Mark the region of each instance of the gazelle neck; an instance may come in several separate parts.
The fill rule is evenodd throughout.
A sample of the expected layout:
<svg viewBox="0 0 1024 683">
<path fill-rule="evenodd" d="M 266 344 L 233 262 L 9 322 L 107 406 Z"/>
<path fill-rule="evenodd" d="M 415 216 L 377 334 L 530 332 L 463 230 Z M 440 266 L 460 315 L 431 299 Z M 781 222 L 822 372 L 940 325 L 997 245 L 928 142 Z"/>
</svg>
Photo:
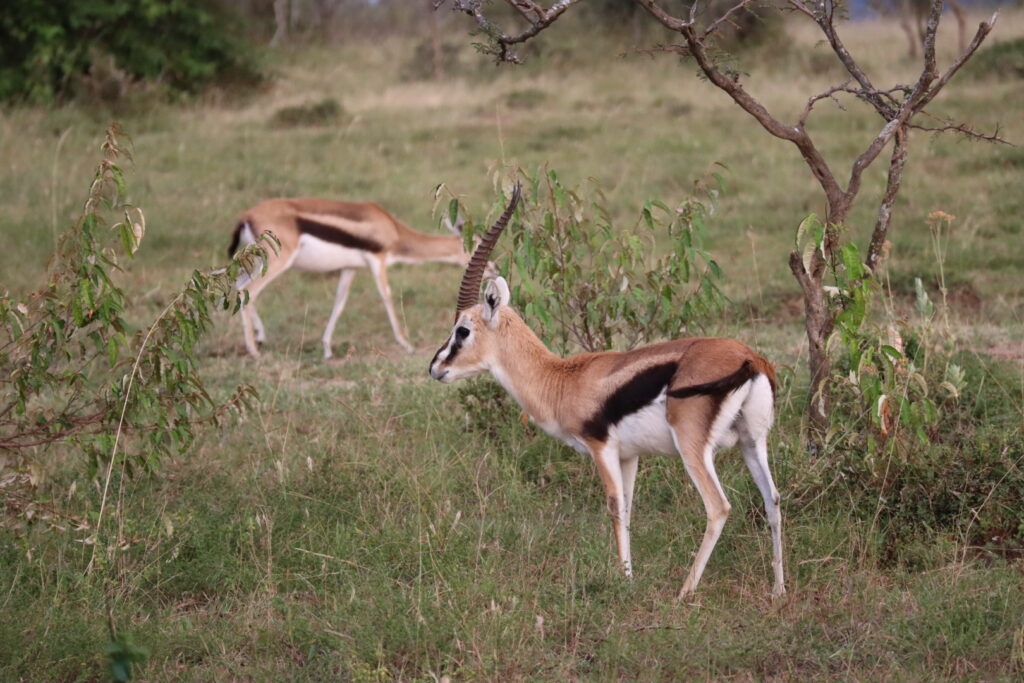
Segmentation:
<svg viewBox="0 0 1024 683">
<path fill-rule="evenodd" d="M 493 375 L 529 415 L 538 421 L 547 421 L 556 418 L 561 397 L 565 395 L 568 378 L 564 369 L 568 362 L 550 351 L 518 315 L 508 307 L 502 307 L 499 325 L 502 329 L 497 332 L 498 343 L 490 369 Z"/>
</svg>

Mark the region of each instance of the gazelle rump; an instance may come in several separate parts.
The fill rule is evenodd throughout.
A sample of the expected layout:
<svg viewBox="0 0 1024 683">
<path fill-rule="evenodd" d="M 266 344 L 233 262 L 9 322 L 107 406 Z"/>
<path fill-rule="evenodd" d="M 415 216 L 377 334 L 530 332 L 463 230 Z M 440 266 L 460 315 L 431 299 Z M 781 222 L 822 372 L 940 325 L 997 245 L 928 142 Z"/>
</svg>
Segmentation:
<svg viewBox="0 0 1024 683">
<path fill-rule="evenodd" d="M 708 523 L 693 565 L 680 593 L 680 598 L 695 590 L 731 509 L 714 467 L 715 450 L 739 443 L 746 463 L 763 498 L 772 536 L 774 582 L 772 595 L 784 594 L 780 500 L 768 464 L 767 438 L 773 421 L 775 373 L 770 363 L 738 340 L 717 338 L 679 339 L 625 352 L 586 353 L 564 358 L 551 353 L 509 304 L 510 293 L 506 281 L 499 277 L 489 282 L 482 303 L 469 305 L 474 288 L 478 293 L 483 271 L 473 274 L 473 263 L 484 262 L 518 201 L 518 188 L 507 210 L 480 244 L 465 275 L 453 332 L 431 361 L 430 376 L 447 383 L 485 372 L 491 373 L 541 429 L 593 458 L 603 484 L 620 560 L 627 576 L 632 576 L 629 528 L 639 456 L 645 454 L 679 454 L 704 503 Z"/>
<path fill-rule="evenodd" d="M 331 340 L 336 323 L 345 305 L 356 269 L 368 268 L 373 276 L 397 342 L 410 353 L 414 350 L 402 330 L 392 300 L 386 272 L 388 266 L 395 263 L 412 263 L 443 262 L 465 266 L 471 257 L 464 249 L 458 227 L 449 225 L 453 235 L 429 235 L 412 229 L 376 204 L 347 202 L 310 198 L 278 198 L 263 201 L 240 214 L 228 253 L 233 254 L 241 244 L 251 244 L 262 233 L 272 231 L 281 244 L 276 254 L 270 249 L 265 274 L 252 280 L 244 276 L 238 280 L 238 288 L 248 290 L 249 302 L 241 311 L 246 350 L 253 356 L 259 356 L 258 344 L 265 341 L 266 333 L 255 307 L 255 301 L 260 292 L 276 278 L 290 268 L 315 272 L 341 271 L 333 307 L 322 337 L 325 358 L 332 357 Z"/>
</svg>

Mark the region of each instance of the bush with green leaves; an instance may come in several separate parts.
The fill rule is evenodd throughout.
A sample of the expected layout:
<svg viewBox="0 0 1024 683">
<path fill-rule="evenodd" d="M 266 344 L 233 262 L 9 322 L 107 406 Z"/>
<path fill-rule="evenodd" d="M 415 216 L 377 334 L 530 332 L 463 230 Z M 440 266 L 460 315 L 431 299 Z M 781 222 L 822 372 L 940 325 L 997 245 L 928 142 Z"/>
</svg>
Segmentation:
<svg viewBox="0 0 1024 683">
<path fill-rule="evenodd" d="M 253 58 L 242 41 L 229 30 L 230 23 L 209 4 L 200 0 L 6 0 L 0 6 L 0 101 L 24 100 L 46 103 L 72 94 L 94 68 L 123 74 L 118 79 L 158 82 L 174 92 L 194 92 L 220 78 L 251 82 L 259 77 Z M 116 90 L 121 91 L 126 84 L 121 83 Z"/>
<path fill-rule="evenodd" d="M 997 423 L 1024 436 L 1019 399 L 1014 398 L 1012 372 L 957 348 L 948 316 L 944 275 L 945 239 L 953 217 L 938 211 L 928 217 L 942 300 L 936 304 L 920 279 L 915 279 L 914 304 L 909 310 L 882 289 L 882 281 L 869 272 L 857 244 L 847 243 L 837 250 L 839 261 L 829 264 L 833 280 L 831 304 L 837 321 L 829 344 L 836 357 L 831 384 L 835 401 L 823 456 L 797 483 L 793 495 L 798 505 L 831 490 L 831 496 L 842 490 L 855 509 L 883 531 L 887 556 L 897 561 L 905 541 L 939 530 L 955 535 L 960 545 L 986 548 L 999 553 L 1018 553 L 1024 546 L 1024 515 L 1018 503 L 1024 496 L 1024 449 L 1020 440 L 990 430 Z M 825 227 L 812 214 L 800 225 L 796 242 L 806 257 L 823 242 Z"/>
<path fill-rule="evenodd" d="M 119 163 L 127 154 L 115 125 L 110 130 L 80 218 L 60 239 L 42 287 L 21 301 L 0 295 L 0 491 L 7 504 L 0 522 L 23 528 L 34 519 L 61 524 L 61 511 L 48 501 L 57 500 L 61 492 L 49 476 L 61 470 L 72 472 L 73 487 L 82 471 L 101 484 L 104 505 L 113 467 L 124 474 L 152 469 L 164 455 L 185 451 L 201 429 L 217 424 L 249 406 L 255 395 L 251 387 L 239 386 L 229 397 L 211 397 L 197 369 L 196 345 L 211 323 L 211 313 L 220 308 L 238 310 L 243 300 L 233 285 L 242 269 L 253 270 L 266 253 L 261 243 L 243 251 L 226 267 L 210 273 L 196 272 L 153 322 L 134 331 L 127 312 L 132 301 L 119 282 L 120 258 L 135 255 L 145 232 L 143 212 L 128 203 L 124 174 Z M 78 528 L 97 534 L 103 515 L 103 504 L 92 519 L 76 520 Z"/>
<path fill-rule="evenodd" d="M 629 227 L 614 224 L 602 188 L 592 178 L 578 187 L 567 187 L 553 170 L 538 167 L 531 174 L 519 169 L 515 175 L 524 187 L 522 203 L 512 227 L 507 231 L 509 247 L 497 259 L 500 272 L 517 274 L 511 279 L 512 303 L 546 344 L 561 353 L 576 350 L 629 349 L 644 343 L 683 336 L 700 327 L 700 320 L 725 304 L 718 285 L 723 273 L 703 246 L 708 222 L 715 209 L 722 177 L 715 175 L 698 183 L 698 197 L 682 201 L 673 208 L 658 200 L 645 201 L 638 220 Z M 458 213 L 458 204 L 453 200 L 449 205 L 450 219 Z M 465 230 L 469 240 L 474 230 Z"/>
</svg>

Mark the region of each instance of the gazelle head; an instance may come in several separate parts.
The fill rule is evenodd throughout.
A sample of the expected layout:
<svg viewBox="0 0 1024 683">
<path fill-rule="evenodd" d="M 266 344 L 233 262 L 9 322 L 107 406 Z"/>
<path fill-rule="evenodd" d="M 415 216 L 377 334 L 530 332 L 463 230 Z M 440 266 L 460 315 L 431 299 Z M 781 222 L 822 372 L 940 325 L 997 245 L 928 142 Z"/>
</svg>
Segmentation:
<svg viewBox="0 0 1024 683">
<path fill-rule="evenodd" d="M 489 281 L 485 292 L 484 303 L 478 303 L 480 284 L 489 265 L 488 258 L 499 236 L 506 226 L 520 198 L 520 186 L 516 185 L 511 200 L 499 219 L 487 232 L 476 249 L 467 267 L 461 283 L 454 327 L 447 341 L 437 352 L 431 361 L 429 370 L 431 377 L 446 383 L 472 376 L 488 369 L 494 352 L 502 307 L 507 306 L 510 298 L 508 283 L 501 276 Z"/>
</svg>

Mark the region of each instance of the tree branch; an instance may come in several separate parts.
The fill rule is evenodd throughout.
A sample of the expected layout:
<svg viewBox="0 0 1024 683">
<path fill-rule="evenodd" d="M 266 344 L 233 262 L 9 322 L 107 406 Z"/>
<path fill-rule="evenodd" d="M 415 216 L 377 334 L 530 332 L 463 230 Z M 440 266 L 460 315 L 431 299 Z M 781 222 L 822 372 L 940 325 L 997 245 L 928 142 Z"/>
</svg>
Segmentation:
<svg viewBox="0 0 1024 683">
<path fill-rule="evenodd" d="M 993 15 L 992 23 L 982 23 L 971 43 L 961 56 L 940 79 L 938 75 L 935 52 L 935 40 L 944 0 L 932 0 L 924 42 L 924 67 L 918 80 L 911 93 L 907 95 L 895 116 L 886 125 L 865 151 L 854 161 L 847 192 L 855 195 L 859 189 L 862 172 L 874 160 L 897 130 L 905 129 L 912 117 L 919 113 L 935 96 L 977 49 L 991 30 L 996 17 Z"/>
<path fill-rule="evenodd" d="M 640 5 L 653 17 L 660 23 L 667 28 L 673 31 L 680 32 L 686 27 L 691 26 L 695 23 L 695 15 L 698 2 L 694 0 L 691 6 L 689 19 L 685 21 L 671 15 L 663 10 L 652 0 L 635 0 L 636 3 Z"/>
<path fill-rule="evenodd" d="M 989 21 L 980 23 L 977 31 L 971 42 L 961 55 L 938 80 L 930 91 L 921 102 L 921 108 L 927 106 L 948 82 L 973 55 L 987 36 L 992 30 L 998 18 L 998 11 L 992 15 Z"/>
<path fill-rule="evenodd" d="M 798 120 L 798 127 L 803 129 L 814 105 L 819 101 L 830 98 L 834 100 L 841 109 L 843 107 L 834 96 L 836 92 L 851 92 L 856 93 L 861 91 L 852 90 L 848 88 L 849 83 L 849 79 L 838 86 L 833 86 L 823 93 L 809 98 L 807 103 Z"/>
<path fill-rule="evenodd" d="M 866 95 L 867 101 L 887 120 L 891 119 L 894 114 L 893 108 L 887 104 L 881 96 L 877 95 L 879 91 L 874 87 L 866 73 L 861 69 L 840 39 L 835 29 L 832 18 L 833 10 L 831 0 L 824 0 L 825 12 L 819 13 L 815 12 L 800 0 L 789 0 L 790 6 L 804 13 L 817 23 L 827 38 L 831 47 L 847 71 L 860 85 Z"/>
<path fill-rule="evenodd" d="M 509 0 L 510 4 L 526 18 L 531 24 L 542 19 L 544 15 L 544 10 L 531 0 Z M 534 13 L 533 19 L 529 15 L 530 12 Z"/>
<path fill-rule="evenodd" d="M 720 17 L 709 25 L 702 33 L 700 39 L 703 41 L 719 28 L 722 24 L 730 20 L 732 15 L 744 9 L 757 0 L 740 0 L 742 1 L 728 10 Z M 693 12 L 697 5 L 695 0 L 691 6 L 691 17 L 690 22 L 693 23 Z"/>
<path fill-rule="evenodd" d="M 712 83 L 727 94 L 743 109 L 756 119 L 765 130 L 774 136 L 791 142 L 796 145 L 812 173 L 824 190 L 831 210 L 847 193 L 840 187 L 826 161 L 810 137 L 802 127 L 787 125 L 777 119 L 734 78 L 727 75 L 717 68 L 707 51 L 705 43 L 697 36 L 692 24 L 684 23 L 679 31 L 685 39 L 690 52 L 703 72 Z M 650 0 L 636 0 L 645 6 Z"/>
<path fill-rule="evenodd" d="M 1013 147 L 1013 144 L 999 135 L 999 130 L 998 125 L 995 132 L 991 134 L 981 133 L 972 129 L 966 124 L 954 124 L 948 123 L 941 126 L 925 126 L 917 124 L 908 124 L 907 128 L 919 130 L 930 133 L 953 132 L 957 132 L 962 134 L 969 138 L 983 141 L 1008 145 Z M 926 111 L 920 114 L 928 115 Z"/>
<path fill-rule="evenodd" d="M 567 9 L 582 0 L 558 0 L 546 10 L 530 0 L 506 0 L 532 25 L 514 36 L 505 33 L 485 17 L 481 9 L 481 0 L 453 0 L 453 10 L 462 12 L 472 16 L 483 31 L 494 40 L 497 46 L 495 54 L 499 60 L 515 63 L 521 63 L 519 57 L 508 49 L 512 45 L 522 43 L 537 35 L 560 17 Z M 529 16 L 532 11 L 536 17 Z"/>
<path fill-rule="evenodd" d="M 889 226 L 894 202 L 900 188 L 903 170 L 908 156 L 908 136 L 907 130 L 900 128 L 895 135 L 895 142 L 888 175 L 886 189 L 879 207 L 875 226 L 872 235 L 868 250 L 866 265 L 874 273 L 879 265 Z"/>
</svg>

